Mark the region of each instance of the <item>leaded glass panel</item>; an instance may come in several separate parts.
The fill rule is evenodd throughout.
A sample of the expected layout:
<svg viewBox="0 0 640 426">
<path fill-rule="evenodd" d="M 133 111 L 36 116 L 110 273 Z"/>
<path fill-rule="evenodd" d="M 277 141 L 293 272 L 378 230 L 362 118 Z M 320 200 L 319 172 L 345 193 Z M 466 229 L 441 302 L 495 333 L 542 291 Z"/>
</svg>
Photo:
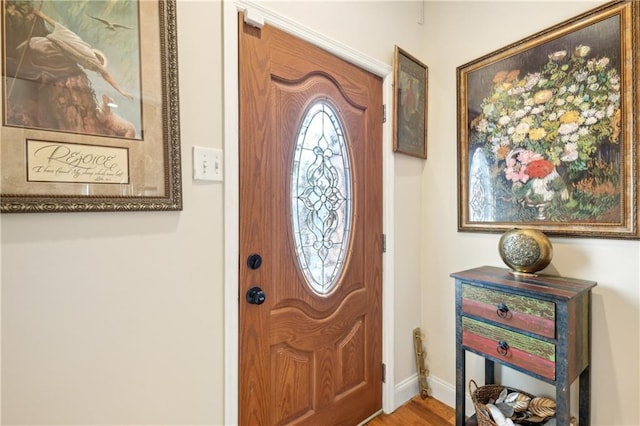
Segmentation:
<svg viewBox="0 0 640 426">
<path fill-rule="evenodd" d="M 352 196 L 350 162 L 342 124 L 333 107 L 325 101 L 318 101 L 309 108 L 300 125 L 295 148 L 292 170 L 291 190 L 292 222 L 297 258 L 308 285 L 319 294 L 328 294 L 335 285 L 342 271 L 349 243 L 351 227 Z"/>
</svg>

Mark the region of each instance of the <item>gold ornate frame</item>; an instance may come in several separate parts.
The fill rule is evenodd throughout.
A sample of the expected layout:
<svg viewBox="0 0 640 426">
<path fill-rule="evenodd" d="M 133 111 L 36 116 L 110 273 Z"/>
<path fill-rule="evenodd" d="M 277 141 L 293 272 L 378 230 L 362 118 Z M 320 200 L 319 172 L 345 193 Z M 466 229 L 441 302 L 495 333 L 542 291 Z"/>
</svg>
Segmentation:
<svg viewBox="0 0 640 426">
<path fill-rule="evenodd" d="M 17 9 L 23 2 L 8 1 L 2 1 L 2 59 L 1 152 L 0 211 L 4 213 L 23 212 L 139 211 L 182 210 L 182 204 L 176 12 L 176 0 L 133 1 L 128 3 L 138 16 L 129 16 L 124 13 L 104 16 L 84 14 L 75 20 L 70 19 L 71 13 L 64 14 L 64 8 L 99 8 L 99 2 L 81 0 L 39 3 L 41 8 Z M 16 12 L 21 14 L 17 19 L 28 19 L 35 23 L 42 13 L 53 21 L 63 21 L 84 40 L 101 36 L 105 38 L 97 46 L 106 50 L 118 34 L 133 46 L 130 50 L 137 52 L 125 61 L 101 63 L 113 73 L 130 71 L 128 82 L 137 87 L 130 95 L 122 90 L 115 91 L 116 83 L 101 89 L 95 84 L 89 84 L 89 90 L 81 89 L 93 94 L 95 109 L 100 120 L 107 119 L 105 114 L 114 113 L 118 103 L 138 102 L 139 125 L 134 134 L 130 123 L 108 121 L 108 133 L 102 133 L 46 125 L 16 122 L 14 114 L 20 109 L 11 107 L 29 98 L 23 93 L 35 93 L 57 85 L 62 91 L 61 80 L 40 79 L 26 91 L 11 93 L 15 86 L 25 85 L 25 78 L 17 72 L 11 57 L 15 44 L 8 46 L 12 29 Z M 33 24 L 25 43 L 44 39 L 44 30 L 52 32 L 53 25 Z M 78 65 L 86 75 L 104 76 L 102 69 L 78 60 Z M 18 66 L 25 68 L 25 62 L 31 52 L 19 56 Z M 82 123 L 95 123 L 96 115 L 88 114 Z M 127 25 L 115 23 L 114 19 L 127 20 Z M 8 98 L 15 93 L 21 94 L 21 98 Z M 67 88 L 74 82 L 67 78 Z M 132 67 L 140 71 L 131 74 Z"/>
<path fill-rule="evenodd" d="M 514 227 L 525 227 L 563 236 L 638 239 L 640 235 L 638 214 L 638 113 L 640 109 L 639 57 L 640 37 L 640 2 L 616 0 L 599 7 L 458 67 L 458 230 L 468 232 L 501 232 Z"/>
</svg>

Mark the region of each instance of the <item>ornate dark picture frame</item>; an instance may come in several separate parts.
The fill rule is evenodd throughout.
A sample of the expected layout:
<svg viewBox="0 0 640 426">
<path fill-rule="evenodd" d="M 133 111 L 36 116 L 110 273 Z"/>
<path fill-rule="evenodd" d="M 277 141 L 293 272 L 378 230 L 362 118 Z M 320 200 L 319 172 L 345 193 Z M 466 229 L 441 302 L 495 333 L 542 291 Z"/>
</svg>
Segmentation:
<svg viewBox="0 0 640 426">
<path fill-rule="evenodd" d="M 0 211 L 4 213 L 25 212 L 135 211 L 182 210 L 182 203 L 176 12 L 176 0 L 125 0 L 114 2 L 95 0 L 51 0 L 44 2 L 7 0 L 2 2 L 2 82 L 0 162 Z"/>
<path fill-rule="evenodd" d="M 394 51 L 394 151 L 424 159 L 427 157 L 428 77 L 428 67 L 416 58 L 396 45 Z"/>
<path fill-rule="evenodd" d="M 537 229 L 551 235 L 639 239 L 638 204 L 638 113 L 640 109 L 639 92 L 640 2 L 619 0 L 611 2 L 458 67 L 458 230 L 469 232 L 501 232 L 514 227 Z"/>
</svg>

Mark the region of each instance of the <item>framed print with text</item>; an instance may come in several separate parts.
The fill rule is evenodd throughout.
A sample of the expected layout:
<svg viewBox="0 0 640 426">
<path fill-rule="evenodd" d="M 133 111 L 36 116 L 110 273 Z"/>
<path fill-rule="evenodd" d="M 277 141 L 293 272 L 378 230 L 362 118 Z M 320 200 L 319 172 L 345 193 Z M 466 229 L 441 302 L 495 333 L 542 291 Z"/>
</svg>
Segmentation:
<svg viewBox="0 0 640 426">
<path fill-rule="evenodd" d="M 0 161 L 0 204 L 2 212 L 61 212 L 94 211 L 182 210 L 182 203 L 175 1 L 101 0 L 64 0 L 30 1 L 4 0 L 2 4 L 2 83 Z"/>
</svg>

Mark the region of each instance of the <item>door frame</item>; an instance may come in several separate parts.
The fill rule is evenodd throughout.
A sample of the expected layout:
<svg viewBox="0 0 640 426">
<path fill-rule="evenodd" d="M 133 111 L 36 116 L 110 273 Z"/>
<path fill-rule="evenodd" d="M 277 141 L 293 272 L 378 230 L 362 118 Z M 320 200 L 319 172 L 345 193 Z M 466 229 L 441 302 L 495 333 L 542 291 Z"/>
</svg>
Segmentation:
<svg viewBox="0 0 640 426">
<path fill-rule="evenodd" d="M 383 229 L 386 236 L 386 251 L 383 257 L 382 300 L 383 334 L 382 360 L 386 367 L 386 379 L 382 386 L 382 411 L 389 413 L 395 410 L 394 343 L 394 180 L 392 91 L 393 75 L 391 66 L 333 40 L 271 10 L 250 1 L 238 0 L 222 1 L 223 40 L 224 154 L 224 256 L 224 421 L 226 425 L 238 425 L 239 371 L 238 357 L 239 353 L 239 165 L 238 102 L 238 12 L 243 12 L 248 23 L 260 27 L 266 23 L 326 50 L 333 54 L 378 76 L 383 79 L 383 102 L 386 107 L 386 121 L 383 125 L 382 136 L 383 154 Z"/>
</svg>

